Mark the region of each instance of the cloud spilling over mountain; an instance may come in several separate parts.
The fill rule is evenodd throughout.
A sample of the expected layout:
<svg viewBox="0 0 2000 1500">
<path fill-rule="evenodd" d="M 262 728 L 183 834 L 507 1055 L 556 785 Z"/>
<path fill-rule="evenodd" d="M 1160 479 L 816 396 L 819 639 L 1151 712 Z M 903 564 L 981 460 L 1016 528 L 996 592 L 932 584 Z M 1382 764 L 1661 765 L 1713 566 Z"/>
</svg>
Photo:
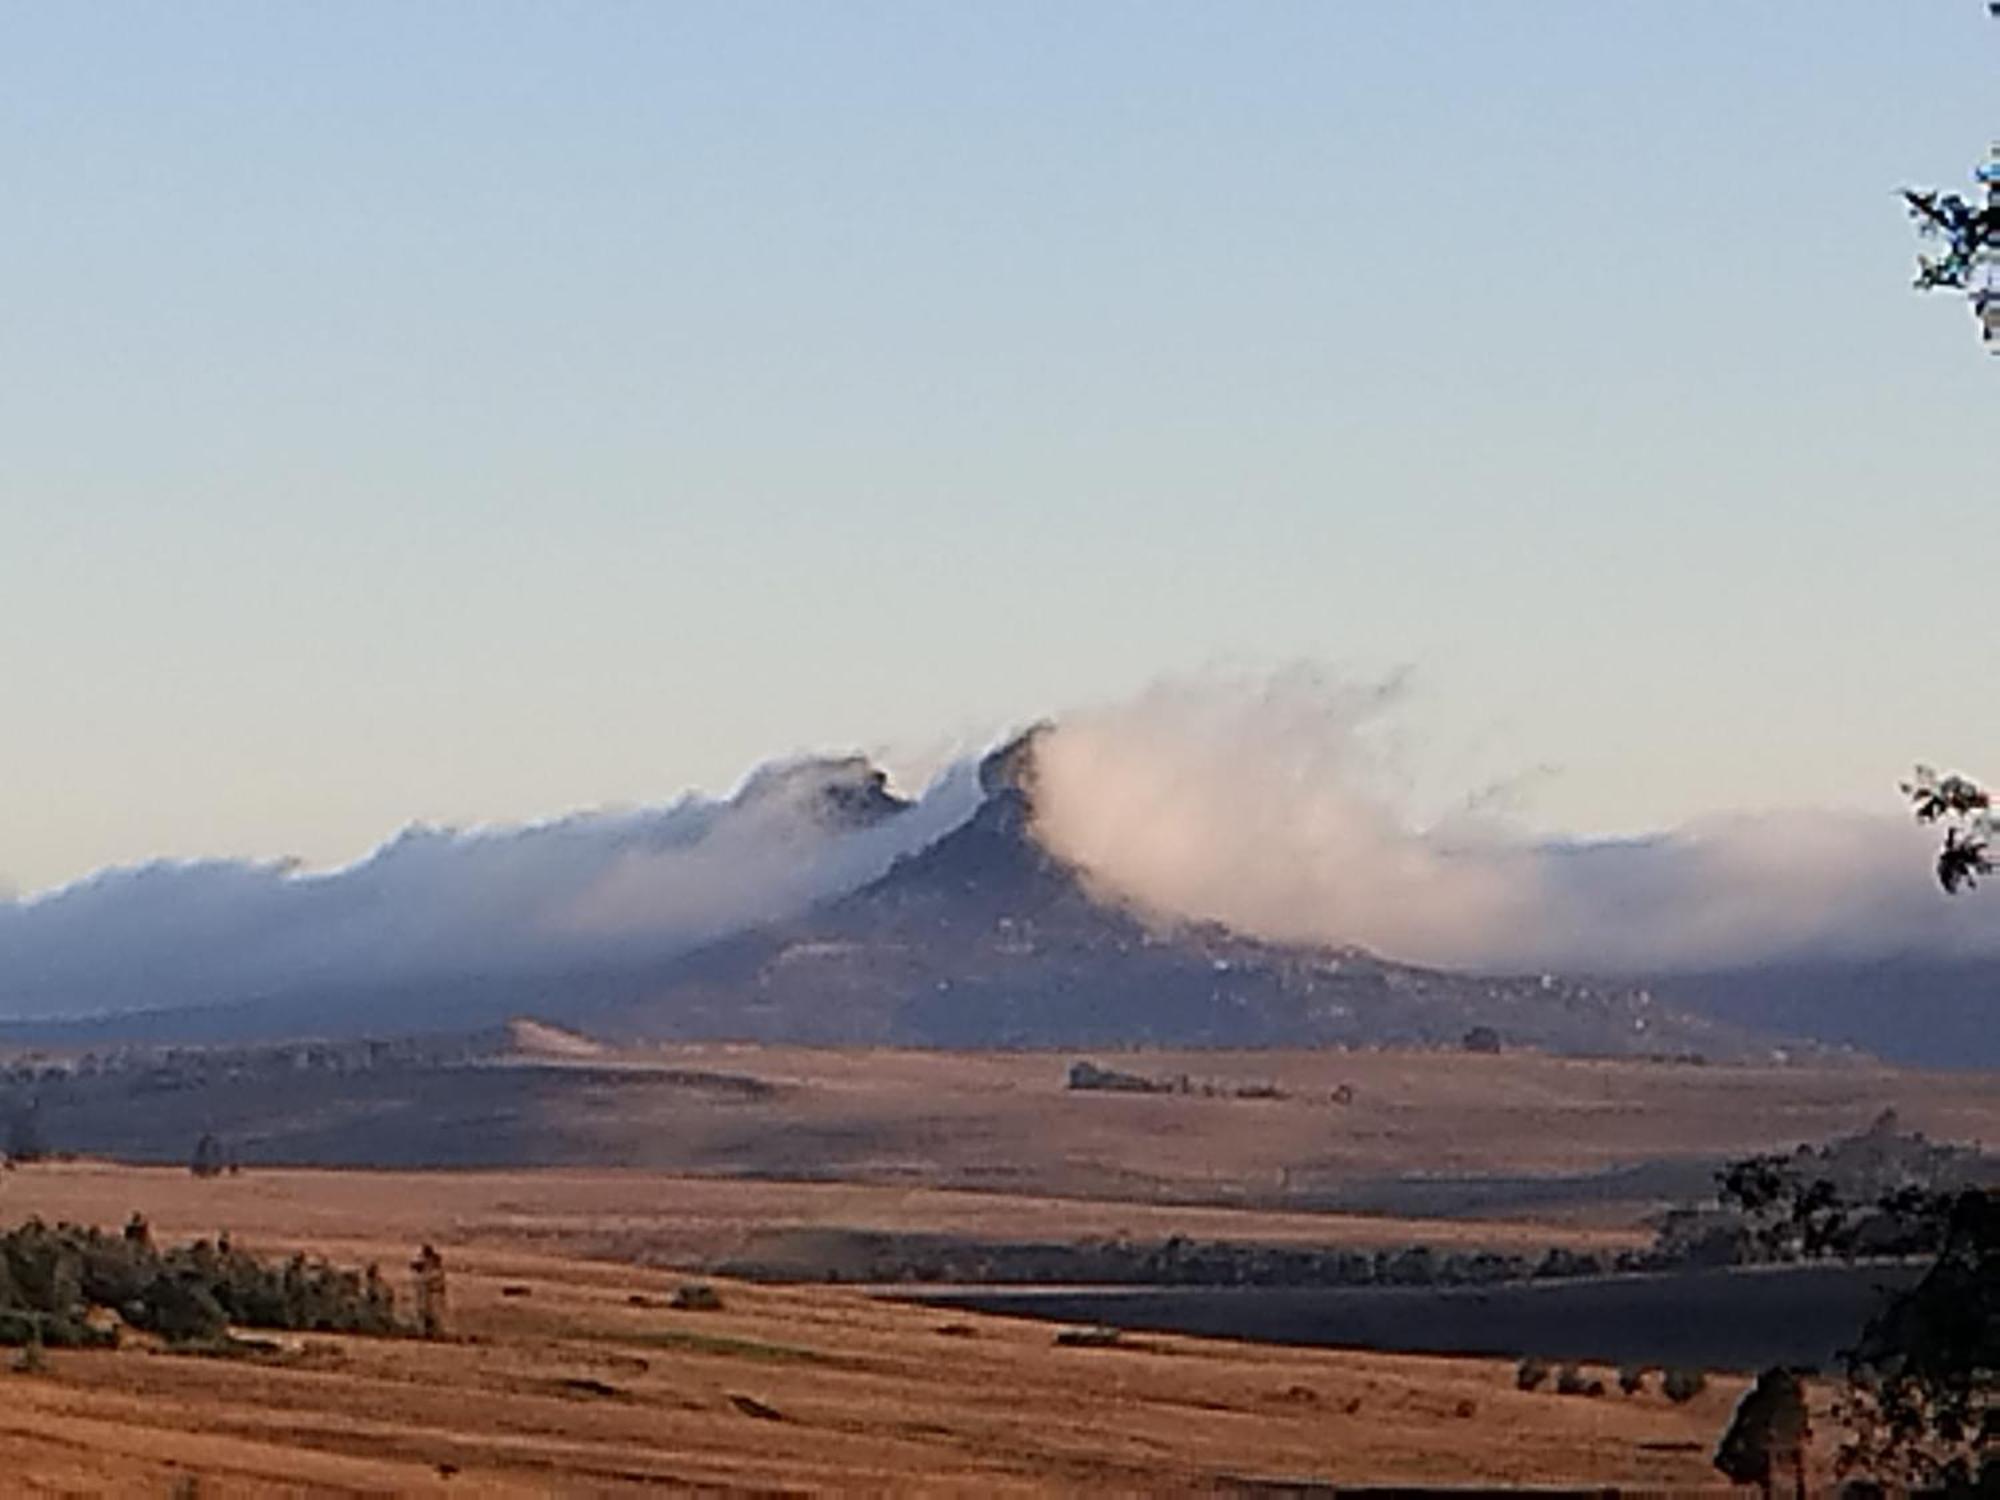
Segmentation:
<svg viewBox="0 0 2000 1500">
<path fill-rule="evenodd" d="M 1035 831 L 1049 850 L 1083 870 L 1096 888 L 1165 919 L 1209 920 L 1276 942 L 1357 944 L 1408 962 L 1484 968 L 1661 974 L 1791 958 L 1870 958 L 1913 952 L 1966 957 L 2000 954 L 2000 907 L 1942 897 L 1928 881 L 1929 838 L 1899 817 L 1810 813 L 1721 816 L 1640 840 L 1548 844 L 1472 811 L 1416 827 L 1399 806 L 1392 734 L 1398 687 L 1345 684 L 1299 669 L 1266 677 L 1218 677 L 1162 684 L 1123 704 L 1065 715 L 1036 746 Z"/>
<path fill-rule="evenodd" d="M 332 991 L 421 982 L 429 977 L 510 976 L 664 957 L 746 928 L 786 917 L 881 875 L 898 856 L 929 844 L 973 813 L 980 795 L 973 765 L 950 767 L 914 800 L 900 797 L 869 761 L 850 757 L 784 762 L 761 768 L 725 800 L 691 796 L 661 808 L 581 814 L 538 825 L 466 831 L 413 827 L 352 866 L 317 874 L 283 862 L 201 861 L 113 869 L 36 899 L 0 902 L 0 1018 L 46 1017 L 231 1003 L 309 989 Z"/>
<path fill-rule="evenodd" d="M 1418 822 L 1406 812 L 1398 759 L 1399 691 L 1298 670 L 1260 677 L 1212 677 L 1165 683 L 1120 704 L 1068 713 L 986 761 L 955 764 L 909 800 L 859 756 L 767 765 L 727 797 L 471 832 L 414 827 L 348 868 L 317 874 L 284 863 L 166 862 L 106 872 L 46 896 L 0 902 L 0 1021 L 287 1001 L 265 1011 L 295 1026 L 346 1016 L 422 1024 L 451 1010 L 591 1003 L 668 984 L 672 963 L 753 928 L 809 953 L 872 942 L 851 994 L 885 993 L 882 966 L 895 959 L 942 1005 L 968 992 L 949 956 L 969 953 L 1021 988 L 1027 929 L 1069 932 L 1080 958 L 1059 974 L 1033 939 L 1050 1006 L 1105 989 L 1148 941 L 1128 915 L 1159 931 L 1206 923 L 1302 953 L 1358 947 L 1402 963 L 1478 971 L 1662 980 L 1772 965 L 1981 960 L 2000 954 L 2000 904 L 1940 896 L 1927 878 L 1928 836 L 1895 816 L 1732 816 L 1633 841 L 1547 843 L 1476 810 Z M 715 981 L 702 1003 L 713 1034 L 730 1034 L 755 987 Z M 779 1010 L 788 1017 L 827 1007 L 833 992 L 816 979 Z M 817 948 L 793 918 L 829 912 Z M 1202 964 L 1238 962 L 1207 936 Z M 1209 1003 L 1214 982 L 1189 980 L 1190 1003 Z M 1825 988 L 1817 969 L 1792 989 Z M 1751 1014 L 1727 996 L 1716 1014 Z M 1786 1012 L 1787 1029 L 1816 1032 Z"/>
</svg>

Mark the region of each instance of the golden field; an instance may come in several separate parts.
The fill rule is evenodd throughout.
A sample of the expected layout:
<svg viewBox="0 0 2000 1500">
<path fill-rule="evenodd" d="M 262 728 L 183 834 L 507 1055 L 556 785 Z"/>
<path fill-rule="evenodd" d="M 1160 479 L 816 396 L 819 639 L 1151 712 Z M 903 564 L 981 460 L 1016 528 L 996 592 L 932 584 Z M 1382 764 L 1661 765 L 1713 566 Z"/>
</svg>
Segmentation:
<svg viewBox="0 0 2000 1500">
<path fill-rule="evenodd" d="M 512 1248 L 519 1229 L 454 1216 L 471 1198 L 430 1175 L 352 1172 L 195 1180 L 184 1173 L 56 1163 L 7 1175 L 6 1216 L 119 1218 L 113 1208 L 143 1207 L 164 1239 L 222 1224 L 262 1252 L 303 1246 L 401 1271 L 421 1233 L 443 1245 L 453 1279 L 450 1341 L 279 1335 L 280 1351 L 250 1359 L 199 1358 L 132 1343 L 116 1352 L 50 1351 L 44 1373 L 0 1375 L 0 1470 L 15 1490 L 66 1494 L 403 1493 L 602 1493 L 655 1487 L 760 1492 L 1024 1493 L 1099 1490 L 1144 1494 L 1239 1490 L 1251 1479 L 1708 1486 L 1707 1453 L 1734 1394 L 1727 1380 L 1684 1408 L 1653 1394 L 1593 1399 L 1516 1392 L 1509 1363 L 1295 1350 L 1144 1334 L 1111 1348 L 1058 1347 L 1048 1325 L 927 1310 L 837 1288 L 771 1288 L 719 1281 L 720 1311 L 678 1311 L 667 1305 L 675 1275 Z M 527 1173 L 481 1189 L 517 1190 Z"/>
<path fill-rule="evenodd" d="M 1648 1164 L 1705 1163 L 1861 1131 L 1885 1108 L 1937 1140 L 2000 1142 L 2000 1079 L 1989 1073 L 1936 1074 L 1878 1066 L 1695 1066 L 1522 1054 L 1483 1056 L 1433 1051 L 1143 1051 L 1097 1054 L 1096 1062 L 1149 1077 L 1277 1086 L 1285 1097 L 1270 1100 L 1070 1091 L 1063 1081 L 1071 1054 L 935 1052 L 700 1044 L 637 1051 L 593 1060 L 574 1086 L 540 1088 L 531 1131 L 551 1165 L 614 1162 L 679 1173 L 952 1188 L 1066 1199 L 1315 1209 L 1375 1186 L 1384 1212 L 1402 1212 L 1394 1179 L 1573 1179 L 1574 1190 L 1535 1195 L 1533 1217 L 1624 1228 L 1665 1201 L 1644 1183 L 1621 1183 L 1615 1173 Z M 753 1079 L 773 1089 L 765 1099 L 725 1104 L 645 1080 L 703 1071 Z M 601 1082 L 608 1063 L 625 1082 Z M 1352 1102 L 1329 1102 L 1344 1086 Z"/>
<path fill-rule="evenodd" d="M 765 1493 L 1255 1493 L 1279 1484 L 1566 1484 L 1677 1492 L 1722 1488 L 1708 1460 L 1742 1379 L 1722 1376 L 1685 1408 L 1658 1395 L 1582 1397 L 1516 1391 L 1511 1361 L 1301 1349 L 1142 1333 L 1105 1348 L 1059 1346 L 1049 1325 L 881 1301 L 858 1289 L 717 1282 L 719 1311 L 675 1310 L 676 1266 L 722 1262 L 746 1247 L 853 1230 L 1048 1243 L 1114 1236 L 1332 1245 L 1612 1249 L 1643 1242 L 1655 1197 L 1617 1175 L 1636 1165 L 1681 1164 L 1699 1180 L 1710 1160 L 1858 1131 L 1885 1107 L 1940 1140 L 2000 1137 L 2000 1090 L 1989 1075 L 1928 1075 L 1878 1068 L 1729 1067 L 1415 1053 L 1122 1053 L 1096 1060 L 1135 1073 L 1279 1085 L 1283 1099 L 1081 1093 L 1063 1087 L 1066 1057 L 1050 1054 L 946 1054 L 711 1045 L 512 1059 L 475 1072 L 508 1074 L 506 1131 L 576 1165 L 404 1171 L 261 1166 L 205 1181 L 180 1168 L 58 1160 L 0 1174 L 0 1223 L 32 1216 L 114 1227 L 141 1210 L 164 1242 L 224 1232 L 263 1254 L 303 1249 L 354 1266 L 378 1260 L 408 1296 L 407 1261 L 421 1242 L 440 1246 L 452 1271 L 450 1341 L 287 1335 L 251 1359 L 177 1354 L 135 1338 L 117 1352 L 49 1351 L 43 1372 L 0 1374 L 0 1472 L 13 1492 L 88 1494 L 604 1493 L 646 1489 Z M 1459 1210 L 1451 1217 L 1310 1211 L 1329 1190 L 1434 1178 L 1569 1184 L 1533 1206 Z M 377 1094 L 378 1131 L 418 1117 L 476 1137 L 487 1116 L 451 1116 L 453 1073 L 415 1074 L 407 1100 Z M 753 1078 L 769 1088 L 729 1103 L 681 1080 L 694 1073 Z"/>
</svg>

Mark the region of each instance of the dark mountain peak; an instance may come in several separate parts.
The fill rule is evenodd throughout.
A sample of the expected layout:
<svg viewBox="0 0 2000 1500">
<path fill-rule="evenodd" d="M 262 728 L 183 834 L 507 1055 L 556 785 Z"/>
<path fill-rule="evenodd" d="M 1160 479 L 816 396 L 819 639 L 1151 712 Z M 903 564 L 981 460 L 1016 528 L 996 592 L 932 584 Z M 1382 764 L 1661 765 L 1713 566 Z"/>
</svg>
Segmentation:
<svg viewBox="0 0 2000 1500">
<path fill-rule="evenodd" d="M 809 757 L 766 765 L 751 774 L 733 800 L 739 808 L 754 808 L 760 805 L 786 805 L 800 810 L 832 831 L 851 831 L 874 826 L 908 809 L 912 804 L 889 789 L 887 774 L 861 754 L 847 756 Z"/>
<path fill-rule="evenodd" d="M 837 902 L 831 910 L 850 916 L 868 909 L 904 909 L 914 904 L 941 913 L 954 926 L 969 922 L 978 926 L 1070 902 L 1089 904 L 1074 870 L 1043 848 L 1032 828 L 1035 747 L 1050 726 L 1037 725 L 987 754 L 978 767 L 983 799 L 969 820 L 927 847 L 899 858 L 882 878 Z"/>
<path fill-rule="evenodd" d="M 1049 721 L 1041 721 L 992 750 L 981 760 L 978 773 L 983 800 L 973 822 L 992 832 L 1031 840 L 1029 828 L 1033 818 L 1037 776 L 1036 759 L 1037 749 L 1054 727 Z"/>
<path fill-rule="evenodd" d="M 982 791 L 989 797 L 1010 794 L 1032 801 L 1036 773 L 1034 759 L 1037 748 L 1055 728 L 1052 721 L 1042 720 L 987 753 L 980 762 L 979 777 Z"/>
</svg>

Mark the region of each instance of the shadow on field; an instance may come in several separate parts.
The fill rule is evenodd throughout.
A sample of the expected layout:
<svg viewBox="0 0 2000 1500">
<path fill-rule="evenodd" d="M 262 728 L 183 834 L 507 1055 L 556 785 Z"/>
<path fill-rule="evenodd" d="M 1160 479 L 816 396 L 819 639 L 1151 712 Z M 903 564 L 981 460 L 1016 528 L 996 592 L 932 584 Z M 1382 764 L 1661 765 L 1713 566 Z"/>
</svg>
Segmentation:
<svg viewBox="0 0 2000 1500">
<path fill-rule="evenodd" d="M 898 1294 L 933 1305 L 1080 1324 L 1275 1343 L 1394 1352 L 1503 1356 L 1753 1370 L 1776 1364 L 1830 1369 L 1877 1307 L 1884 1289 L 1902 1289 L 1920 1274 L 1915 1267 L 1816 1265 L 1594 1278 L 1485 1287 L 1183 1288 L 990 1288 Z"/>
</svg>

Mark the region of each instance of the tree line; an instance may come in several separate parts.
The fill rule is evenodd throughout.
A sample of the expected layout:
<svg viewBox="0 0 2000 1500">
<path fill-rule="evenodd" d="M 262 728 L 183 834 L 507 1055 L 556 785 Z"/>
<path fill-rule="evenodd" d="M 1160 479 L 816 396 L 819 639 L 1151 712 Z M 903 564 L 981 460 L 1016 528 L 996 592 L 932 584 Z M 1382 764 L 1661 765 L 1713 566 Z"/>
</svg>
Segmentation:
<svg viewBox="0 0 2000 1500">
<path fill-rule="evenodd" d="M 143 1217 L 136 1214 L 121 1232 L 32 1218 L 0 1236 L 0 1346 L 115 1347 L 123 1325 L 184 1345 L 220 1342 L 231 1325 L 262 1329 L 387 1335 L 422 1331 L 427 1317 L 412 1325 L 399 1318 L 396 1294 L 376 1264 L 358 1271 L 302 1254 L 265 1260 L 233 1244 L 227 1235 L 161 1249 Z"/>
</svg>

